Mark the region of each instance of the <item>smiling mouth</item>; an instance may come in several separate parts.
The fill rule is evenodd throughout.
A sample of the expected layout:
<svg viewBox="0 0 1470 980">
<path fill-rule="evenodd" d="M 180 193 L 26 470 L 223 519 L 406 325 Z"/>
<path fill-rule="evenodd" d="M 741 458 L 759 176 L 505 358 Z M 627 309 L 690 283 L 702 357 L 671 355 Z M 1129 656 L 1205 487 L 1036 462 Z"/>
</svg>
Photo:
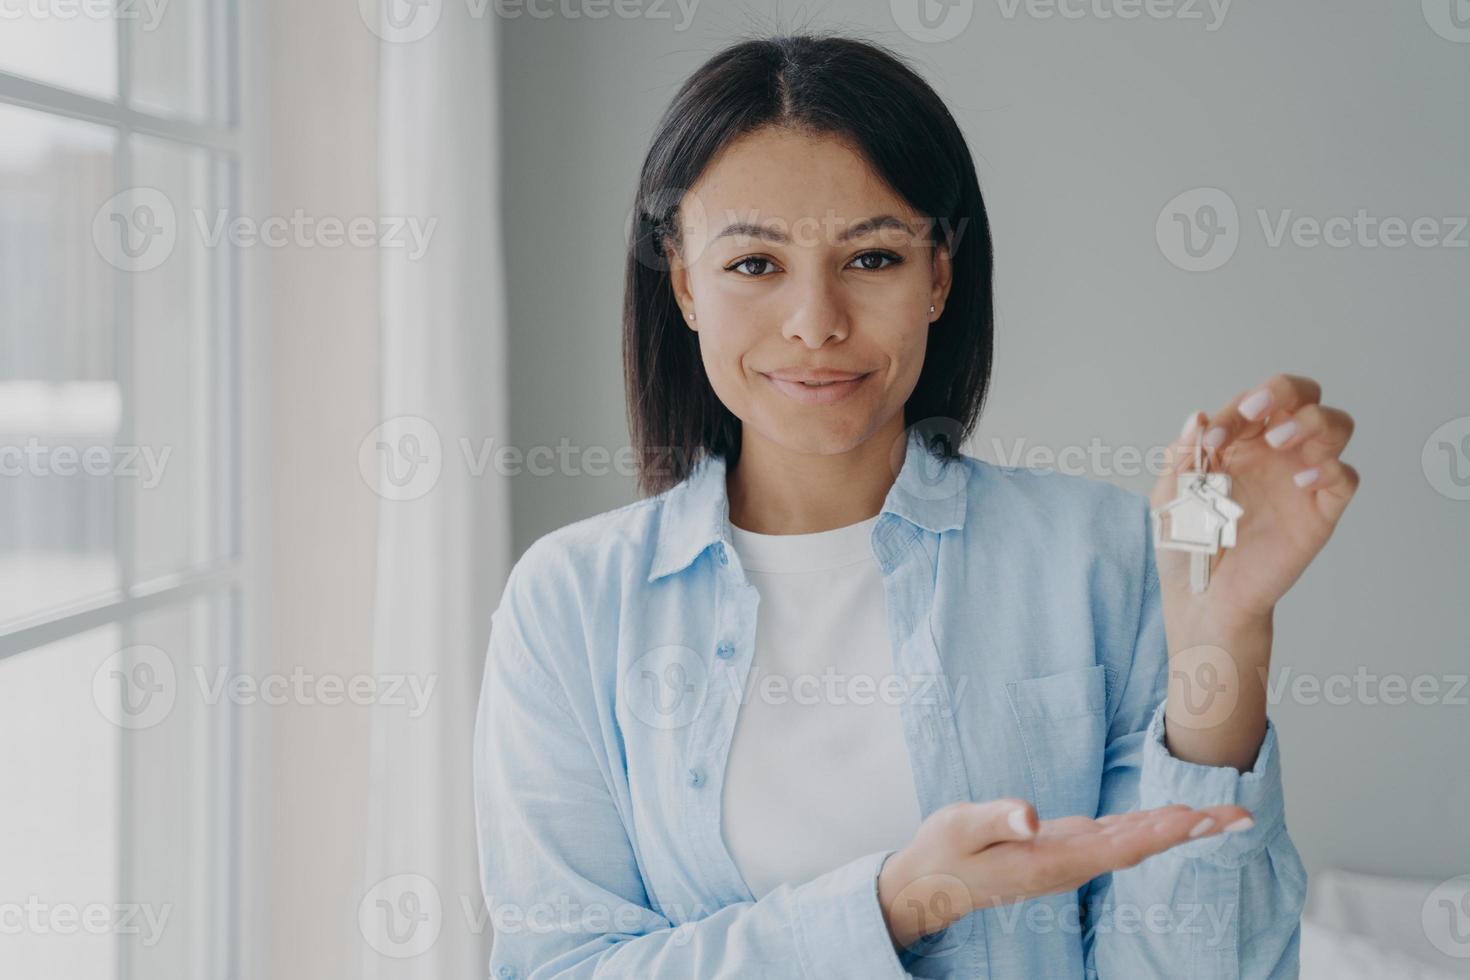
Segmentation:
<svg viewBox="0 0 1470 980">
<path fill-rule="evenodd" d="M 873 371 L 844 380 L 812 381 L 787 380 L 768 375 L 763 375 L 777 390 L 801 403 L 811 405 L 825 405 L 832 404 L 845 398 L 852 392 L 860 387 Z"/>
</svg>

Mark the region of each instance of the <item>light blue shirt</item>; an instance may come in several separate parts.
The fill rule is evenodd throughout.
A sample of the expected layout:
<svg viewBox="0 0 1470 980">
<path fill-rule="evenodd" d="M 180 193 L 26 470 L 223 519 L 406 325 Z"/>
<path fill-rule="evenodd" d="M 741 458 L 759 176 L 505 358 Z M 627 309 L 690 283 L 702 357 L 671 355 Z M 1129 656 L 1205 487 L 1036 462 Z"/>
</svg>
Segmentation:
<svg viewBox="0 0 1470 980">
<path fill-rule="evenodd" d="M 724 458 L 705 455 L 684 482 L 660 494 L 563 527 L 537 540 L 514 566 L 494 614 L 475 734 L 475 788 L 482 884 L 495 932 L 490 977 L 768 978 L 949 977 L 1010 978 L 1295 977 L 1306 873 L 1285 826 L 1279 749 L 1272 724 L 1249 773 L 1172 758 L 1163 741 L 1163 703 L 1168 683 L 1165 634 L 1146 497 L 1102 481 L 1050 471 L 1000 466 L 967 456 L 944 464 L 911 429 L 904 460 L 872 532 L 872 548 L 882 570 L 895 673 L 909 679 L 900 714 L 922 814 L 954 801 L 1025 797 L 1044 819 L 1163 806 L 1237 803 L 1254 813 L 1253 828 L 1192 841 L 1070 892 L 972 912 L 901 954 L 893 949 L 877 899 L 876 878 L 891 850 L 869 853 L 796 886 L 783 885 L 755 901 L 722 840 L 720 793 L 736 715 L 753 651 L 759 597 L 731 544 Z"/>
</svg>

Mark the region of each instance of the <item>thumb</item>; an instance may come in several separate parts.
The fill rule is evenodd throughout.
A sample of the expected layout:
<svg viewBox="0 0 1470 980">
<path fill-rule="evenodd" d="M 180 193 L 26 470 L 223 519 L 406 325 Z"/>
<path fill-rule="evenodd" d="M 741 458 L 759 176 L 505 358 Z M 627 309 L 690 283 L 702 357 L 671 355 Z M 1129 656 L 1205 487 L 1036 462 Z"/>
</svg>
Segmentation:
<svg viewBox="0 0 1470 980">
<path fill-rule="evenodd" d="M 1026 801 L 1018 798 L 1004 798 L 984 803 L 973 804 L 965 815 L 963 838 L 963 846 L 972 854 L 998 842 L 1028 840 L 1035 837 L 1040 826 L 1034 807 Z"/>
</svg>

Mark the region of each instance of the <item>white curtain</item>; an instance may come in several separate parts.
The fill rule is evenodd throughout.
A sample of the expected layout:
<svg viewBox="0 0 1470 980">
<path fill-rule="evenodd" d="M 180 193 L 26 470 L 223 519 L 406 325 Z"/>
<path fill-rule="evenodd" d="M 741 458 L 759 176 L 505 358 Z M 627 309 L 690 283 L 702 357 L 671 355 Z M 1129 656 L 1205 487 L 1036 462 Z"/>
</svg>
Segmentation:
<svg viewBox="0 0 1470 980">
<path fill-rule="evenodd" d="M 420 232 L 432 226 L 423 255 L 416 255 L 412 235 L 381 251 L 382 417 L 390 440 L 410 434 L 432 468 L 435 436 L 439 474 L 429 490 L 419 485 L 379 505 L 373 669 L 378 676 L 433 679 L 427 711 L 415 719 L 404 706 L 373 706 L 370 808 L 361 915 L 363 961 L 356 977 L 448 979 L 485 977 L 490 939 L 478 877 L 472 789 L 472 730 L 491 612 L 511 562 L 508 483 L 489 466 L 475 473 L 485 439 L 499 447 L 506 432 L 506 350 L 498 181 L 496 17 L 472 15 L 477 5 L 444 3 L 436 26 L 419 40 L 381 43 L 379 86 L 380 214 L 419 222 Z M 368 922 L 374 903 L 425 932 L 375 937 Z"/>
</svg>

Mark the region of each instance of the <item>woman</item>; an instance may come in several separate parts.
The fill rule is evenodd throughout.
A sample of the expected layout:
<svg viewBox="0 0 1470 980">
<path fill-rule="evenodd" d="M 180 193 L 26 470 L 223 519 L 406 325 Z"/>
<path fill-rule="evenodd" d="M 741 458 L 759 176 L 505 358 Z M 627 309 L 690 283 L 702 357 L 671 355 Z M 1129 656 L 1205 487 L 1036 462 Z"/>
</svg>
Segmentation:
<svg viewBox="0 0 1470 980">
<path fill-rule="evenodd" d="M 991 465 L 957 451 L 977 420 L 990 376 L 992 328 L 991 239 L 972 161 L 959 129 L 935 92 L 888 51 L 850 39 L 800 36 L 740 43 L 714 56 L 683 87 L 660 124 L 642 169 L 627 265 L 624 368 L 644 499 L 544 535 L 516 564 L 494 616 L 476 736 L 476 787 L 483 884 L 496 930 L 491 976 L 766 977 L 1269 977 L 1294 975 L 1306 874 L 1285 827 L 1279 754 L 1263 697 L 1274 606 L 1328 538 L 1358 482 L 1338 457 L 1352 426 L 1310 379 L 1282 374 L 1187 422 L 1150 501 L 1097 479 Z M 1171 501 L 1197 447 L 1234 480 L 1229 495 L 1244 508 L 1234 546 L 1215 559 L 1205 592 L 1190 591 L 1187 554 L 1154 550 L 1149 510 Z"/>
</svg>

